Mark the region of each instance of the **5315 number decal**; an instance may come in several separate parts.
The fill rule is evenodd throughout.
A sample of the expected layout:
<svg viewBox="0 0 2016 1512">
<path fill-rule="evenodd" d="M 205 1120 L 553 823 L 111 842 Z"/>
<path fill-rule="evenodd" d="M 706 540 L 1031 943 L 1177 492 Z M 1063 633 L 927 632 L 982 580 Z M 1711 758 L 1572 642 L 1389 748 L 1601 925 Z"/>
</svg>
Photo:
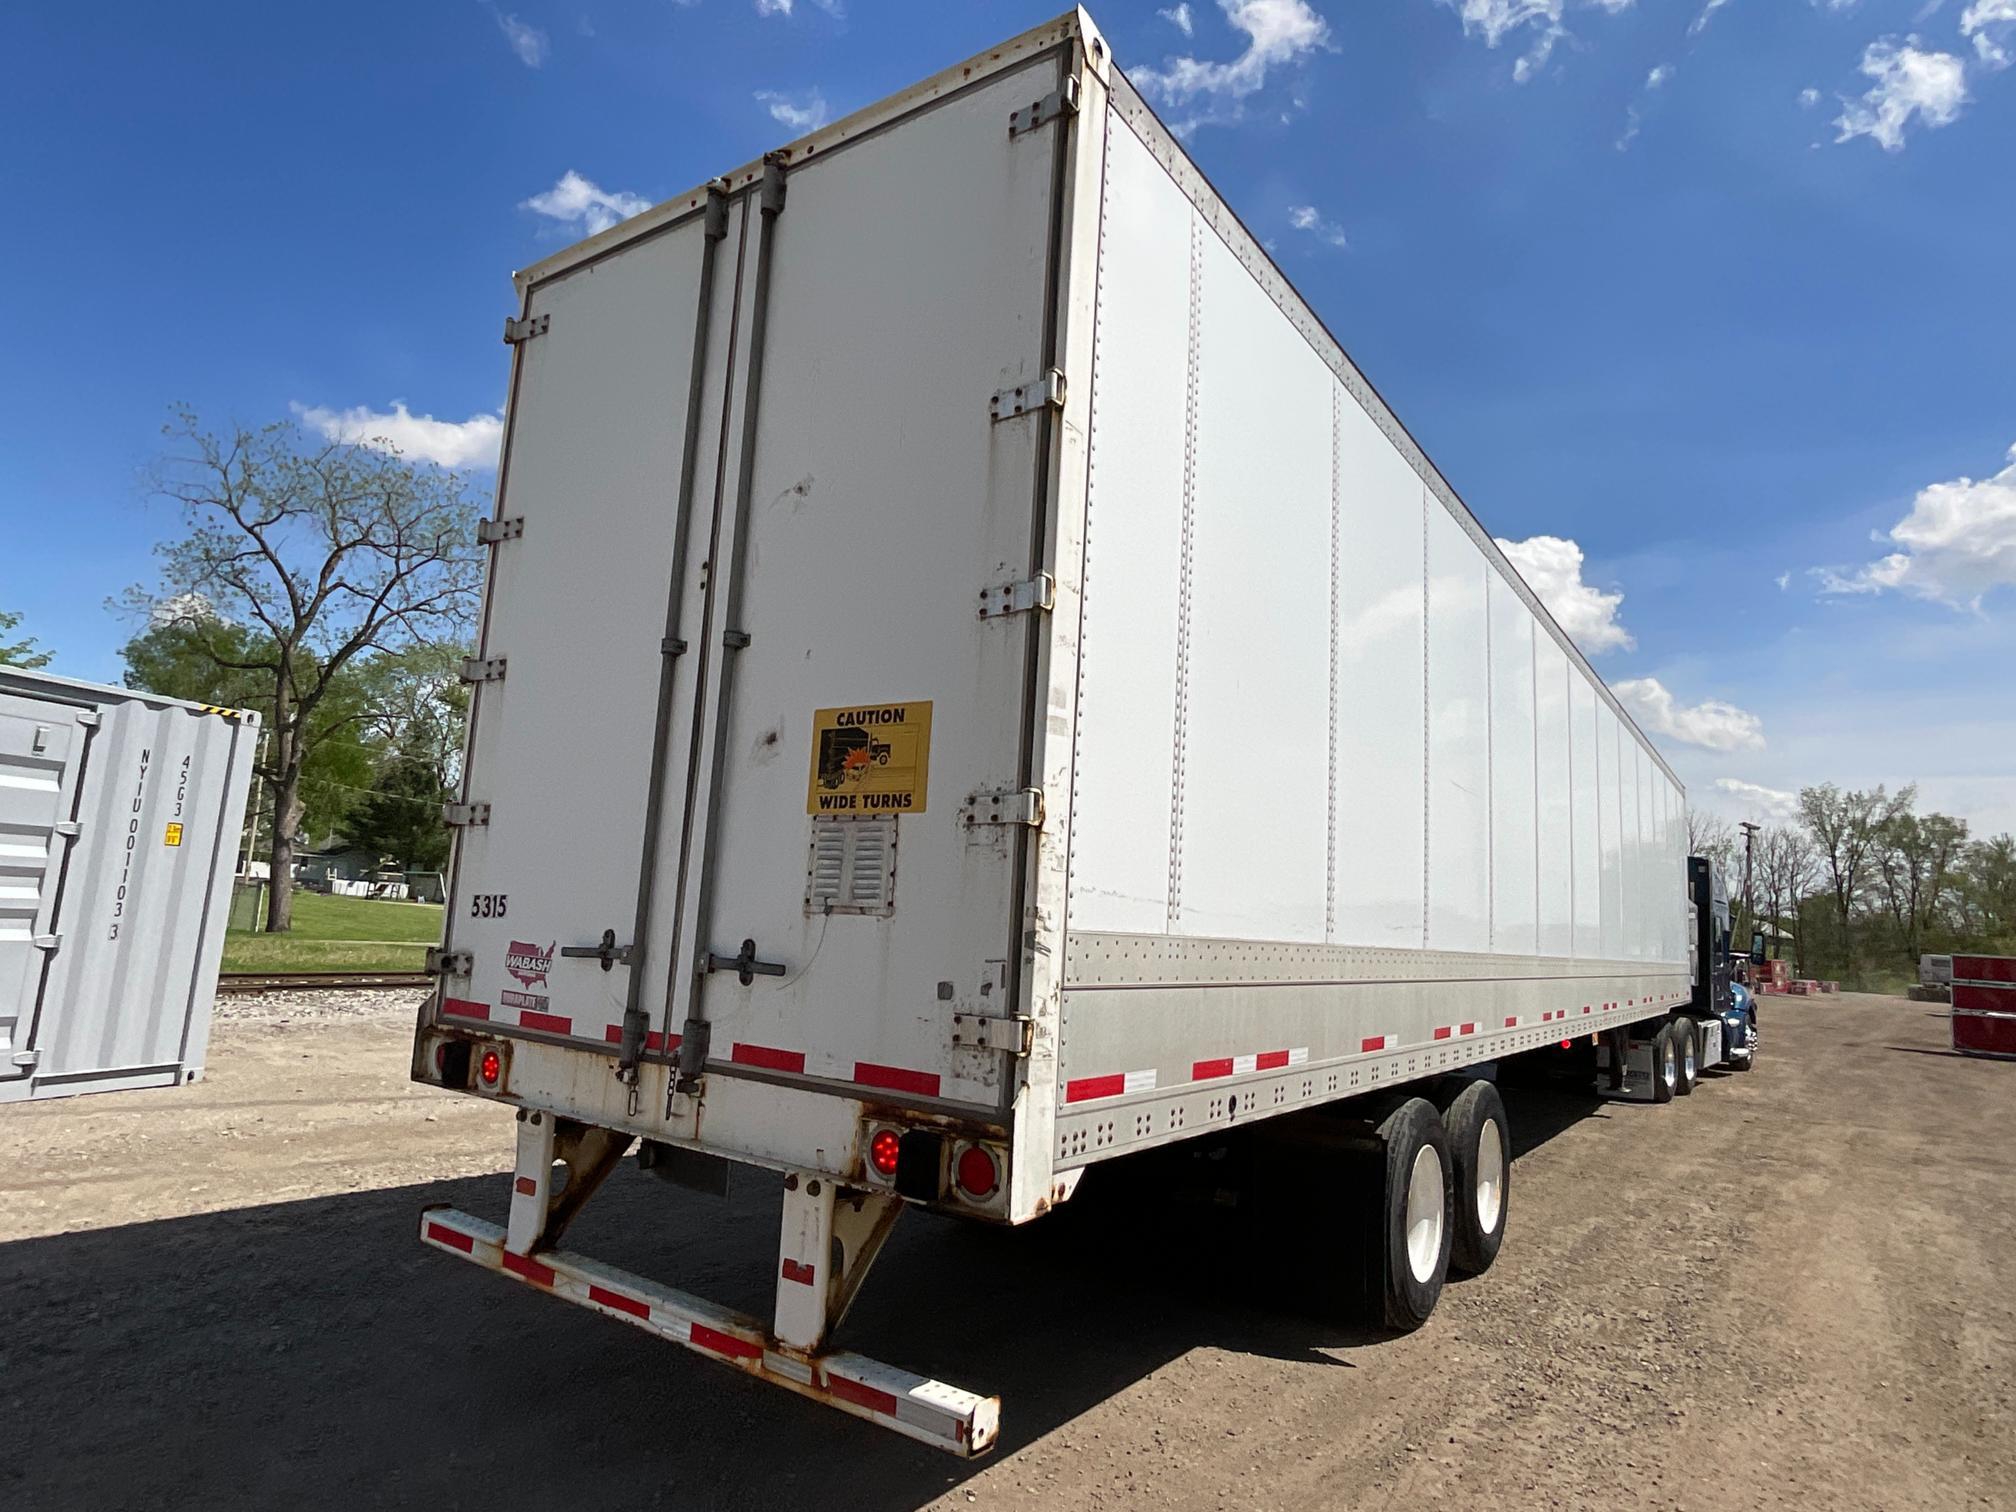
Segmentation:
<svg viewBox="0 0 2016 1512">
<path fill-rule="evenodd" d="M 506 918 L 508 894 L 476 894 L 471 897 L 471 916 L 479 918 Z"/>
</svg>

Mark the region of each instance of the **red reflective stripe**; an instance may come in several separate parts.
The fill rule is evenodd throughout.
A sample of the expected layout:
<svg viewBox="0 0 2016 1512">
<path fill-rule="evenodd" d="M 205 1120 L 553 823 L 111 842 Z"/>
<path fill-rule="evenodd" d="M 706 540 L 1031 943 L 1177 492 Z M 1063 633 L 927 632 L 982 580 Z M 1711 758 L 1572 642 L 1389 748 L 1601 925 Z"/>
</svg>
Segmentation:
<svg viewBox="0 0 2016 1512">
<path fill-rule="evenodd" d="M 589 1290 L 590 1300 L 641 1319 L 649 1319 L 650 1309 L 646 1303 L 591 1283 Z"/>
<path fill-rule="evenodd" d="M 897 1408 L 897 1398 L 888 1392 L 836 1375 L 828 1375 L 827 1384 L 830 1394 L 886 1415 L 894 1415 Z"/>
<path fill-rule="evenodd" d="M 504 1269 L 541 1286 L 552 1286 L 556 1273 L 549 1267 L 535 1259 L 506 1250 L 502 1252 L 501 1263 Z"/>
<path fill-rule="evenodd" d="M 1386 1041 L 1384 1036 L 1365 1038 L 1361 1040 L 1361 1052 L 1367 1052 L 1376 1051 L 1384 1048 Z"/>
<path fill-rule="evenodd" d="M 1193 1062 L 1192 1080 L 1203 1080 L 1233 1075 L 1234 1063 L 1231 1057 Z"/>
<path fill-rule="evenodd" d="M 1585 1005 L 1582 1007 L 1582 1011 L 1585 1015 L 1593 1011 L 1589 1005 Z"/>
<path fill-rule="evenodd" d="M 563 1035 L 571 1034 L 572 1022 L 570 1018 L 528 1010 L 520 1010 L 519 1019 L 521 1027 Z"/>
<path fill-rule="evenodd" d="M 426 1231 L 428 1239 L 445 1244 L 466 1253 L 473 1253 L 474 1241 L 472 1236 L 438 1223 L 430 1221 Z"/>
<path fill-rule="evenodd" d="M 695 1322 L 690 1325 L 690 1338 L 693 1344 L 719 1354 L 735 1358 L 753 1359 L 760 1358 L 763 1352 L 760 1346 Z"/>
<path fill-rule="evenodd" d="M 781 1275 L 782 1279 L 810 1286 L 815 1284 L 815 1265 L 786 1257 L 781 1262 Z"/>
<path fill-rule="evenodd" d="M 858 1083 L 931 1096 L 938 1096 L 942 1080 L 937 1074 L 858 1061 L 854 1069 L 854 1080 Z"/>
<path fill-rule="evenodd" d="M 441 1014 L 480 1020 L 487 1020 L 491 1014 L 488 1005 L 458 998 L 443 998 L 441 1005 Z"/>
<path fill-rule="evenodd" d="M 1066 1085 L 1065 1098 L 1067 1103 L 1120 1095 L 1125 1090 L 1125 1077 L 1123 1073 L 1068 1081 Z"/>
<path fill-rule="evenodd" d="M 1462 1035 L 1469 1035 L 1475 1033 L 1478 1026 L 1476 1023 L 1466 1023 L 1460 1026 L 1460 1031 Z"/>
<path fill-rule="evenodd" d="M 659 1031 L 648 1031 L 645 1038 L 644 1048 L 647 1053 L 659 1053 L 665 1049 L 665 1038 Z M 623 1030 L 621 1024 L 612 1024 L 605 1027 L 605 1041 L 615 1044 L 620 1044 L 623 1037 Z M 674 1034 L 671 1038 L 671 1047 L 677 1050 L 682 1038 Z"/>
<path fill-rule="evenodd" d="M 803 1053 L 758 1045 L 737 1043 L 732 1046 L 731 1057 L 732 1062 L 787 1072 L 802 1073 L 805 1069 L 805 1057 Z"/>
<path fill-rule="evenodd" d="M 1256 1058 L 1256 1070 L 1264 1070 L 1277 1069 L 1289 1065 L 1289 1052 L 1285 1050 L 1260 1053 Z"/>
<path fill-rule="evenodd" d="M 1504 1021 L 1504 1027 L 1516 1027 L 1518 1023 L 1518 1016 L 1507 1016 Z"/>
<path fill-rule="evenodd" d="M 528 1196 L 533 1196 L 537 1194 L 538 1188 L 536 1180 L 528 1176 L 519 1176 L 514 1179 L 514 1188 L 518 1193 Z"/>
<path fill-rule="evenodd" d="M 1433 1032 L 1433 1036 L 1435 1040 L 1442 1040 L 1450 1037 L 1452 1032 L 1451 1028 L 1447 1026 L 1437 1027 Z"/>
</svg>

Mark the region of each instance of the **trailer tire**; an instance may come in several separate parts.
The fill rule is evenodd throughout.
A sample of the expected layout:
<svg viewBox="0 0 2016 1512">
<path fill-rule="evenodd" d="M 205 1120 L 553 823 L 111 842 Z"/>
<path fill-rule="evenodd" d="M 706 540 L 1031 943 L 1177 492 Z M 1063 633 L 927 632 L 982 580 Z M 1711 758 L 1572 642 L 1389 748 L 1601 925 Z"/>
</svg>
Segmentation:
<svg viewBox="0 0 2016 1512">
<path fill-rule="evenodd" d="M 1438 1300 L 1448 1272 L 1453 1232 L 1453 1189 L 1448 1134 L 1434 1106 L 1420 1097 L 1403 1102 L 1377 1127 L 1383 1155 L 1379 1219 L 1369 1235 L 1378 1247 L 1373 1272 L 1380 1282 L 1376 1321 L 1395 1331 L 1412 1331 L 1426 1322 Z"/>
<path fill-rule="evenodd" d="M 1651 1101 L 1655 1104 L 1671 1103 L 1675 1095 L 1677 1080 L 1677 1054 L 1671 1023 L 1661 1024 L 1652 1042 Z"/>
<path fill-rule="evenodd" d="M 1508 1122 L 1501 1097 L 1491 1082 L 1475 1081 L 1464 1084 L 1443 1110 L 1443 1119 L 1454 1175 L 1451 1269 L 1463 1275 L 1480 1275 L 1492 1265 L 1502 1244 L 1509 1202 L 1510 1144 Z"/>
<path fill-rule="evenodd" d="M 1675 1035 L 1675 1044 L 1677 1075 L 1674 1090 L 1675 1096 L 1689 1096 L 1699 1080 L 1699 1032 L 1693 1020 L 1686 1018 L 1675 1018 L 1669 1022 L 1669 1030 Z"/>
</svg>

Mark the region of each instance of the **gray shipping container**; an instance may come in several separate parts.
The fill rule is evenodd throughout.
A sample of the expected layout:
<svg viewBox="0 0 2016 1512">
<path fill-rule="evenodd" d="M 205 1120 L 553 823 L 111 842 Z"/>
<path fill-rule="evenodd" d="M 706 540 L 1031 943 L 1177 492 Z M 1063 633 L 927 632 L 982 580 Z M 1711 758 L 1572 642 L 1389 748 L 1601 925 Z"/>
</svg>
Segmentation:
<svg viewBox="0 0 2016 1512">
<path fill-rule="evenodd" d="M 0 670 L 0 1102 L 187 1083 L 201 1075 L 258 730 L 256 715 L 10 668 Z"/>
</svg>

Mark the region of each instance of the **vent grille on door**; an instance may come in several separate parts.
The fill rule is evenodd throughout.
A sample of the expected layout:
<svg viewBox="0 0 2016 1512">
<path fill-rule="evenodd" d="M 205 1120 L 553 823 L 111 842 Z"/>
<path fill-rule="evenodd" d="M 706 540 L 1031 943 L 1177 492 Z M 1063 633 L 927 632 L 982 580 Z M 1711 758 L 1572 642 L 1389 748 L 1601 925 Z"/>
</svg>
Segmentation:
<svg viewBox="0 0 2016 1512">
<path fill-rule="evenodd" d="M 814 816 L 808 861 L 805 906 L 807 914 L 845 913 L 889 916 L 893 912 L 897 837 L 897 817 Z"/>
</svg>

